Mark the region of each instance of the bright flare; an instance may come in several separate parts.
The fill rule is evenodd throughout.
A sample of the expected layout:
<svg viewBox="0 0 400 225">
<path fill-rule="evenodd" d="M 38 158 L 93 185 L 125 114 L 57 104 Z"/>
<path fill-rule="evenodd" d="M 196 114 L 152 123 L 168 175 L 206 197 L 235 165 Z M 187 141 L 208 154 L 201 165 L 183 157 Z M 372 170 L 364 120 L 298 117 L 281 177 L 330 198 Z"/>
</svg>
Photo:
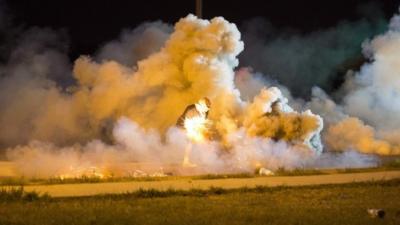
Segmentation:
<svg viewBox="0 0 400 225">
<path fill-rule="evenodd" d="M 200 100 L 199 102 L 195 104 L 195 107 L 198 112 L 198 115 L 190 118 L 185 118 L 184 123 L 184 127 L 186 130 L 187 136 L 193 141 L 197 142 L 201 142 L 205 139 L 205 135 L 207 131 L 207 126 L 209 122 L 207 118 L 207 113 L 209 109 L 205 100 Z"/>
<path fill-rule="evenodd" d="M 207 104 L 208 99 L 203 99 L 195 104 L 195 110 L 196 112 L 194 116 L 191 112 L 191 115 L 186 115 L 184 122 L 184 127 L 186 131 L 186 135 L 187 135 L 189 139 L 195 142 L 203 142 L 206 138 L 207 126 L 209 122 L 207 118 L 207 114 L 209 110 L 209 104 Z M 191 143 L 186 146 L 184 155 L 183 164 L 182 162 L 183 167 L 196 167 L 197 165 L 190 162 L 190 154 L 192 149 L 192 145 Z"/>
</svg>

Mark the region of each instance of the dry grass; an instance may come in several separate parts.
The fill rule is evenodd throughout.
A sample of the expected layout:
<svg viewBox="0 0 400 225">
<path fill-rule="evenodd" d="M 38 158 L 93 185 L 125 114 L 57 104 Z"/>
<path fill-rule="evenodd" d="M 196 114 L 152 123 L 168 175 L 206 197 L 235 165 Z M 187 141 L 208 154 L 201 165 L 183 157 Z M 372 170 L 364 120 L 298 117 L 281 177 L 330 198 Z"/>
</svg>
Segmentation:
<svg viewBox="0 0 400 225">
<path fill-rule="evenodd" d="M 208 190 L 199 190 L 181 191 L 171 190 L 165 191 L 145 190 L 119 195 L 107 195 L 91 197 L 55 199 L 40 198 L 33 201 L 29 201 L 18 199 L 0 202 L 0 224 L 42 225 L 55 224 L 60 225 L 69 224 L 81 225 L 140 224 L 188 224 L 192 225 L 203 224 L 301 224 L 309 225 L 352 224 L 400 224 L 400 180 L 344 184 L 342 185 L 326 185 L 299 187 L 287 187 L 283 186 L 272 188 L 263 187 L 228 190 L 216 188 Z M 386 217 L 382 219 L 371 219 L 366 212 L 366 208 L 383 208 L 386 212 Z"/>
</svg>

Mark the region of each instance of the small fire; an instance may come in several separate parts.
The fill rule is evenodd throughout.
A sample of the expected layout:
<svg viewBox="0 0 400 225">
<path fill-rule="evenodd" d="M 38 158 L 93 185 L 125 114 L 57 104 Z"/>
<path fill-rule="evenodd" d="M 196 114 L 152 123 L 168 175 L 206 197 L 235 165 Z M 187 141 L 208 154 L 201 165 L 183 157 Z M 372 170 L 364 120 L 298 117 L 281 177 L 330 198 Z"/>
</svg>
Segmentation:
<svg viewBox="0 0 400 225">
<path fill-rule="evenodd" d="M 97 167 L 93 166 L 85 168 L 81 167 L 76 168 L 71 166 L 68 172 L 58 175 L 57 177 L 62 180 L 67 179 L 73 179 L 86 177 L 87 178 L 97 178 L 102 179 L 106 177 L 106 176 L 103 170 Z"/>
<path fill-rule="evenodd" d="M 187 115 L 185 118 L 184 123 L 184 127 L 186 131 L 187 135 L 192 141 L 196 142 L 200 142 L 204 141 L 206 136 L 205 135 L 207 132 L 207 127 L 209 123 L 208 119 L 207 118 L 207 114 L 209 110 L 209 104 L 206 99 L 202 99 L 197 103 L 195 105 L 195 110 L 197 111 L 196 115 L 191 115 L 193 116 Z"/>
</svg>

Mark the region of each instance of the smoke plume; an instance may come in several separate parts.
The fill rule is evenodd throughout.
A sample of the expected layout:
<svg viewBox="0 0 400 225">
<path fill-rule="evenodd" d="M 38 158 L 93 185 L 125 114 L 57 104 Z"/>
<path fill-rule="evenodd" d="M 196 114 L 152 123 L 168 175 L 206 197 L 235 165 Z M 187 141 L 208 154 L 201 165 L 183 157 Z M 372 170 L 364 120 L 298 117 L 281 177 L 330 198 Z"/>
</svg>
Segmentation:
<svg viewBox="0 0 400 225">
<path fill-rule="evenodd" d="M 358 72 L 349 71 L 340 92 L 343 104 L 338 105 L 332 100 L 321 90 L 316 88 L 313 92 L 313 98 L 309 107 L 315 111 L 322 114 L 328 124 L 325 137 L 327 146 L 333 150 L 337 150 L 341 151 L 351 149 L 355 149 L 361 152 L 387 155 L 400 154 L 400 147 L 397 137 L 400 137 L 398 128 L 400 124 L 398 116 L 400 103 L 398 98 L 399 88 L 399 79 L 397 75 L 399 71 L 397 54 L 400 43 L 399 22 L 399 16 L 397 15 L 392 18 L 387 32 L 374 38 L 373 40 L 364 42 L 363 47 L 364 55 L 369 58 L 371 62 L 365 63 Z"/>
<path fill-rule="evenodd" d="M 136 60 L 131 56 L 121 54 L 123 42 L 107 44 L 98 55 L 104 62 L 98 63 L 86 56 L 81 57 L 75 61 L 72 74 L 77 84 L 63 89 L 53 82 L 51 77 L 41 73 L 34 79 L 27 76 L 7 74 L 2 82 L 4 86 L 18 91 L 21 98 L 28 102 L 17 101 L 13 95 L 3 98 L 10 107 L 1 113 L 1 118 L 16 130 L 2 134 L 2 142 L 9 146 L 20 144 L 7 150 L 9 158 L 16 161 L 22 174 L 29 176 L 51 176 L 68 173 L 69 169 L 74 171 L 94 167 L 114 173 L 120 173 L 119 165 L 128 162 L 149 162 L 163 165 L 181 162 L 185 146 L 194 146 L 191 155 L 192 161 L 208 171 L 249 171 L 260 165 L 267 165 L 272 168 L 285 167 L 292 168 L 306 163 L 306 160 L 322 151 L 319 133 L 322 128 L 322 119 L 308 111 L 297 113 L 288 106 L 288 101 L 277 88 L 262 89 L 252 102 L 246 102 L 241 99 L 239 90 L 235 86 L 234 79 L 235 73 L 233 69 L 238 65 L 237 55 L 243 50 L 243 44 L 236 26 L 219 17 L 207 22 L 190 15 L 178 21 L 173 32 L 160 50 L 151 54 L 147 58 L 138 61 L 135 67 L 121 64 L 103 57 L 110 50 L 122 58 L 116 59 L 127 64 L 125 60 Z M 190 143 L 183 130 L 175 127 L 175 123 L 186 107 L 205 97 L 212 101 L 209 118 L 212 123 L 211 127 L 212 139 L 203 143 Z M 45 58 L 49 54 L 54 61 L 58 54 L 33 47 Z M 41 167 L 51 162 L 51 166 Z M 20 130 L 26 131 L 22 136 Z M 50 63 L 47 71 L 51 71 Z M 22 109 L 21 114 L 15 113 Z"/>
<path fill-rule="evenodd" d="M 372 3 L 360 7 L 359 13 L 364 18 L 357 21 L 341 21 L 334 27 L 308 32 L 300 32 L 293 29 L 287 29 L 274 27 L 270 22 L 262 18 L 256 18 L 245 22 L 242 28 L 243 37 L 246 47 L 243 53 L 240 57 L 241 65 L 249 66 L 288 87 L 294 95 L 306 98 L 310 96 L 310 91 L 313 86 L 318 86 L 331 93 L 340 84 L 343 75 L 348 68 L 357 68 L 364 61 L 360 53 L 361 49 L 361 44 L 364 40 L 384 31 L 386 23 L 381 13 L 376 11 L 380 7 Z"/>
<path fill-rule="evenodd" d="M 331 81 L 336 67 L 355 54 L 353 46 L 379 29 L 383 21 L 374 21 L 372 26 L 364 20 L 353 24 L 341 24 L 329 30 L 308 35 L 266 39 L 267 43 L 250 42 L 249 50 L 241 56 L 246 64 L 257 69 L 260 62 L 254 59 L 252 52 L 257 50 L 263 57 L 266 75 L 248 68 L 236 68 L 239 64 L 238 56 L 245 48 L 237 26 L 221 17 L 205 20 L 189 15 L 177 22 L 174 27 L 160 22 L 146 23 L 133 30 L 125 30 L 118 39 L 103 45 L 93 57 L 81 56 L 72 65 L 67 58 L 68 42 L 63 31 L 57 32 L 43 28 L 31 28 L 16 36 L 15 43 L 9 48 L 7 61 L 0 66 L 0 123 L 0 147 L 6 150 L 8 159 L 16 163 L 18 174 L 31 177 L 73 177 L 85 175 L 108 176 L 133 176 L 144 173 L 163 173 L 167 170 L 177 174 L 202 173 L 251 172 L 256 168 L 263 167 L 275 170 L 281 168 L 291 169 L 313 167 L 355 167 L 376 165 L 378 159 L 370 154 L 387 155 L 400 154 L 399 131 L 400 120 L 397 116 L 400 112 L 397 53 L 400 45 L 399 15 L 392 18 L 388 31 L 363 44 L 363 52 L 369 60 L 358 72 L 348 71 L 341 89 L 331 97 L 325 91 L 331 92 L 327 84 Z M 203 141 L 192 141 L 184 128 L 177 126 L 177 121 L 187 107 L 207 97 L 211 103 L 207 119 L 208 139 Z M 181 164 L 186 153 L 194 168 L 184 168 Z M 292 79 L 295 72 L 309 76 L 301 80 Z M 283 65 L 273 59 L 285 59 L 291 66 Z M 301 99 L 305 92 L 311 92 L 310 100 Z M 350 31 L 354 34 L 354 26 L 361 37 L 349 36 Z M 333 38 L 338 46 L 327 45 Z M 301 57 L 291 53 L 304 52 Z"/>
</svg>

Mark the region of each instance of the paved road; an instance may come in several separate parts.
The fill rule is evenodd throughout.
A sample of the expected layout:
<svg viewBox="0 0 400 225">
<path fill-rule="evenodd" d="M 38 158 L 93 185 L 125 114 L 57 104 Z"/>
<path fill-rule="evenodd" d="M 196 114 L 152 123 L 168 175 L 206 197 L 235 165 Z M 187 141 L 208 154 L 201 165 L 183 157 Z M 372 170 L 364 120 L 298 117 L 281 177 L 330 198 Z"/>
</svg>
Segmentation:
<svg viewBox="0 0 400 225">
<path fill-rule="evenodd" d="M 233 178 L 221 179 L 199 180 L 192 180 L 188 178 L 184 178 L 176 180 L 148 181 L 137 181 L 104 183 L 72 184 L 46 185 L 33 185 L 25 186 L 25 191 L 36 191 L 42 193 L 47 193 L 54 197 L 86 196 L 110 193 L 121 193 L 132 192 L 141 189 L 150 189 L 165 190 L 169 188 L 184 190 L 188 190 L 194 188 L 203 189 L 207 189 L 212 186 L 230 189 L 230 188 L 253 187 L 260 185 L 273 187 L 282 185 L 295 186 L 325 184 L 335 184 L 377 180 L 386 180 L 400 178 L 400 171 L 386 171 L 382 172 L 357 173 L 322 175 L 300 176 L 265 177 L 247 178 Z"/>
</svg>

